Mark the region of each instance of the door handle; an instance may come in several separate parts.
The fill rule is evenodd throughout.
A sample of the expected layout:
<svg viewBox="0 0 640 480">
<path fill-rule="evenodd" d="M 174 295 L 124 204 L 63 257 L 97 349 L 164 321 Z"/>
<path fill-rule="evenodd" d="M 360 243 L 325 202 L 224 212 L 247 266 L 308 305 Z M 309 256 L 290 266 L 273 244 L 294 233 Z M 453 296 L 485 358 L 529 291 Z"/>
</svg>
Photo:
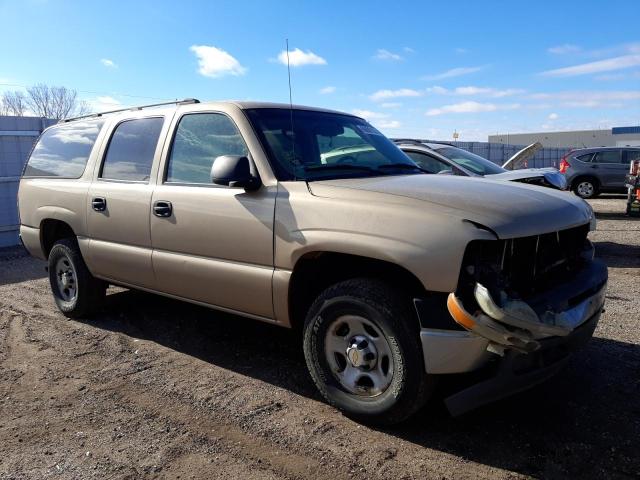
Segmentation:
<svg viewBox="0 0 640 480">
<path fill-rule="evenodd" d="M 92 209 L 96 211 L 105 211 L 107 203 L 106 204 L 106 199 L 102 197 L 94 197 L 91 202 Z"/>
<path fill-rule="evenodd" d="M 591 165 L 591 169 L 592 168 L 596 169 L 600 167 L 597 165 Z"/>
<path fill-rule="evenodd" d="M 158 217 L 170 217 L 172 214 L 172 206 L 171 202 L 159 200 L 153 203 L 153 214 Z"/>
</svg>

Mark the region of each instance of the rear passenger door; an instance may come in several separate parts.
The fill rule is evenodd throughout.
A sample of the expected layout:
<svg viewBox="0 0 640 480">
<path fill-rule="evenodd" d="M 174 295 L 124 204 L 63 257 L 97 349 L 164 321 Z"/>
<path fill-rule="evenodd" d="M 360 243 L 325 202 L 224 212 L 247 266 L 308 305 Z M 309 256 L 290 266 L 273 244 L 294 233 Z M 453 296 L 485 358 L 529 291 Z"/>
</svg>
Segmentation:
<svg viewBox="0 0 640 480">
<path fill-rule="evenodd" d="M 271 283 L 273 271 L 273 228 L 276 186 L 263 186 L 255 191 L 248 192 L 243 189 L 211 184 L 211 167 L 216 157 L 224 155 L 250 155 L 246 144 L 233 120 L 223 113 L 211 112 L 184 113 L 174 121 L 175 128 L 152 199 L 151 234 L 153 249 L 153 266 L 158 280 L 158 290 L 176 296 L 269 319 L 273 318 Z"/>
<path fill-rule="evenodd" d="M 149 117 L 125 119 L 117 123 L 104 150 L 89 190 L 87 210 L 87 224 L 89 237 L 89 261 L 91 269 L 97 276 L 125 284 L 148 288 L 156 288 L 151 259 L 151 241 L 149 225 L 149 215 L 157 162 L 161 150 L 160 139 L 166 135 L 164 116 Z"/>
<path fill-rule="evenodd" d="M 625 174 L 625 169 L 622 163 L 621 151 L 616 149 L 597 151 L 591 159 L 591 165 L 600 181 L 602 186 L 606 188 L 616 188 L 624 186 Z"/>
</svg>

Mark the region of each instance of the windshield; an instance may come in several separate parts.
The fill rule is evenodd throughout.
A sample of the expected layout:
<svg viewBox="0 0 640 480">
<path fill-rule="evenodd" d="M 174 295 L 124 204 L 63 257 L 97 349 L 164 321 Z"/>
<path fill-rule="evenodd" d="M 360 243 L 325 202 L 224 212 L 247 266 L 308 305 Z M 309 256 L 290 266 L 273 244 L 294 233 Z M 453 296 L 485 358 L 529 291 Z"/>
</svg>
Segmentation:
<svg viewBox="0 0 640 480">
<path fill-rule="evenodd" d="M 444 156 L 461 167 L 479 175 L 486 175 L 504 173 L 506 170 L 486 159 L 478 155 L 456 147 L 445 147 L 436 149 L 436 152 Z"/>
<path fill-rule="evenodd" d="M 422 173 L 421 169 L 389 140 L 366 121 L 353 116 L 324 112 L 275 108 L 276 109 L 250 109 L 246 111 L 253 126 L 268 153 L 277 177 L 281 180 L 290 180 L 294 179 L 309 180 L 336 178 L 346 178 L 381 175 L 393 175 Z"/>
</svg>

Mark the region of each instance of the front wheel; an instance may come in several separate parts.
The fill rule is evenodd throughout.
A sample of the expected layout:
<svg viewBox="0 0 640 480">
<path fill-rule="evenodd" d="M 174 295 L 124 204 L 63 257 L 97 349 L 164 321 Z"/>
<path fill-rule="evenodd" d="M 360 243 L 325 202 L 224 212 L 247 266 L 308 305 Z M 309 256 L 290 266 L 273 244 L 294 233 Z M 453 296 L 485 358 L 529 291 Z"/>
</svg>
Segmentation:
<svg viewBox="0 0 640 480">
<path fill-rule="evenodd" d="M 82 257 L 79 247 L 75 238 L 66 238 L 56 241 L 50 252 L 48 259 L 48 270 L 51 289 L 57 306 L 64 315 L 71 318 L 78 318 L 93 313 L 103 302 L 106 291 L 106 284 L 91 275 Z"/>
<path fill-rule="evenodd" d="M 355 279 L 338 283 L 325 290 L 314 302 L 306 318 L 304 329 L 304 352 L 308 368 L 319 391 L 329 403 L 355 419 L 378 424 L 394 424 L 406 419 L 426 403 L 433 386 L 433 378 L 425 374 L 417 320 L 409 307 L 409 303 L 383 282 L 371 279 Z"/>
</svg>

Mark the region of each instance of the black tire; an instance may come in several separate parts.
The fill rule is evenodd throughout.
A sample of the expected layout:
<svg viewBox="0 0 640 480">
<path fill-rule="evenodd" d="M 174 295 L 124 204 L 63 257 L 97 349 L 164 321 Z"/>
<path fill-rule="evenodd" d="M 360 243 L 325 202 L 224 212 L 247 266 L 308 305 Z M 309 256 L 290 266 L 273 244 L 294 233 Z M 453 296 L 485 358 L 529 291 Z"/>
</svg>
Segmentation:
<svg viewBox="0 0 640 480">
<path fill-rule="evenodd" d="M 572 190 L 573 190 L 575 194 L 584 199 L 590 199 L 595 198 L 599 195 L 600 191 L 600 187 L 599 183 L 595 178 L 591 177 L 580 177 L 573 182 Z"/>
<path fill-rule="evenodd" d="M 401 297 L 389 285 L 374 279 L 359 278 L 340 282 L 330 287 L 320 294 L 311 307 L 306 318 L 304 328 L 304 354 L 308 368 L 316 386 L 328 403 L 342 411 L 346 415 L 359 421 L 381 425 L 392 425 L 405 420 L 425 404 L 431 393 L 435 382 L 434 377 L 425 373 L 423 357 L 419 335 L 418 321 L 410 306 L 410 301 Z M 361 396 L 346 389 L 331 368 L 325 349 L 325 340 L 332 325 L 336 325 L 336 320 L 347 315 L 362 317 L 374 324 L 383 334 L 391 353 L 392 375 L 387 389 L 375 396 Z"/>
<path fill-rule="evenodd" d="M 51 289 L 57 306 L 64 315 L 70 318 L 78 318 L 87 316 L 99 309 L 103 303 L 106 292 L 106 283 L 92 276 L 83 260 L 76 238 L 65 238 L 55 242 L 49 254 L 48 261 L 48 270 Z M 59 261 L 73 270 L 72 279 L 76 294 L 70 298 L 69 290 L 62 287 L 58 269 Z"/>
</svg>

